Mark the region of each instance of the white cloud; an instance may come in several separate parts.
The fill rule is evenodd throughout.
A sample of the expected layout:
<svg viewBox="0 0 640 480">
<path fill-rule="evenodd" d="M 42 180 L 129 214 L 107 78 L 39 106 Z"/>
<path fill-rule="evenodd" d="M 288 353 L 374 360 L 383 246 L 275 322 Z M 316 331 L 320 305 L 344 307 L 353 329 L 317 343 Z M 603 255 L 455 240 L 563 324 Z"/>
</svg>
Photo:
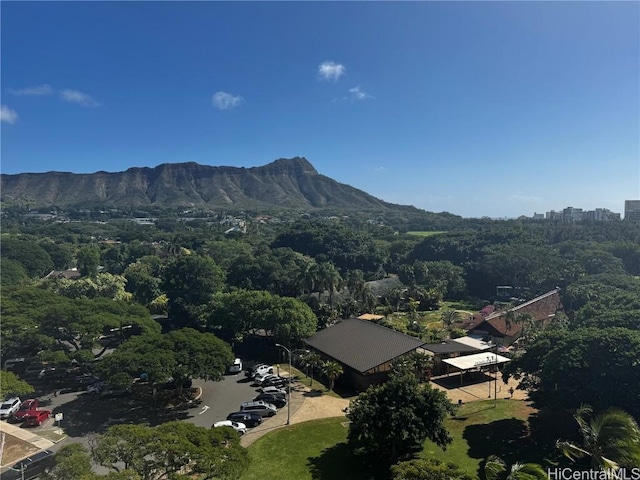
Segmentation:
<svg viewBox="0 0 640 480">
<path fill-rule="evenodd" d="M 360 100 L 364 100 L 372 97 L 361 89 L 359 85 L 350 89 L 349 90 L 352 99 Z"/>
<path fill-rule="evenodd" d="M 16 122 L 18 118 L 18 116 L 16 112 L 5 105 L 1 105 L 0 108 L 0 121 L 2 122 L 6 122 L 12 124 Z"/>
<path fill-rule="evenodd" d="M 226 110 L 235 108 L 241 105 L 244 100 L 242 96 L 235 96 L 229 93 L 221 91 L 215 93 L 212 97 L 212 102 L 213 106 L 221 110 Z"/>
<path fill-rule="evenodd" d="M 78 104 L 82 106 L 89 107 L 96 107 L 100 105 L 97 101 L 87 94 L 76 90 L 65 89 L 60 91 L 60 96 L 63 100 Z"/>
<path fill-rule="evenodd" d="M 341 64 L 337 64 L 331 61 L 326 61 L 321 63 L 318 67 L 318 74 L 321 79 L 333 81 L 337 81 L 340 77 L 346 73 L 346 68 Z"/>
<path fill-rule="evenodd" d="M 373 171 L 378 172 L 384 172 L 388 169 L 386 167 L 380 166 L 373 169 L 375 170 Z"/>
<path fill-rule="evenodd" d="M 54 90 L 48 84 L 44 84 L 38 86 L 28 87 L 20 89 L 9 89 L 10 93 L 17 95 L 34 95 L 38 96 L 43 95 L 48 95 L 52 94 Z"/>
</svg>

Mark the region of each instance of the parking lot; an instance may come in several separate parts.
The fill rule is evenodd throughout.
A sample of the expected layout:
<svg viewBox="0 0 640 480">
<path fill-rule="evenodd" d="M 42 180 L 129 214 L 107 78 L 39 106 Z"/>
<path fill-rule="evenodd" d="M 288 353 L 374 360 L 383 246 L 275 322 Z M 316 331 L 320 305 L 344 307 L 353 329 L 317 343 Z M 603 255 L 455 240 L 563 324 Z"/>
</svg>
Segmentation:
<svg viewBox="0 0 640 480">
<path fill-rule="evenodd" d="M 227 415 L 232 412 L 238 411 L 242 402 L 250 401 L 258 394 L 257 387 L 253 386 L 251 381 L 242 372 L 237 374 L 225 376 L 223 380 L 219 382 L 207 382 L 200 380 L 194 381 L 194 386 L 202 388 L 202 397 L 199 399 L 198 404 L 194 409 L 190 410 L 190 417 L 186 419 L 197 426 L 210 427 L 214 422 L 226 419 Z M 266 417 L 265 422 L 270 421 Z"/>
</svg>

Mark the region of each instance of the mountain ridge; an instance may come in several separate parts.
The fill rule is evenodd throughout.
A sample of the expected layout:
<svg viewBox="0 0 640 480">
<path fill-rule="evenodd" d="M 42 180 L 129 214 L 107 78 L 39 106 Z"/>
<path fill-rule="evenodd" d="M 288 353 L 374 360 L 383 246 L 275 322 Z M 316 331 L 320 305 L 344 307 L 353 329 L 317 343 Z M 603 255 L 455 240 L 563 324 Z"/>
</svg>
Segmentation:
<svg viewBox="0 0 640 480">
<path fill-rule="evenodd" d="M 253 167 L 209 166 L 194 162 L 176 163 L 164 163 L 154 167 L 132 167 L 120 172 L 99 171 L 92 173 L 51 172 L 37 173 L 0 174 L 0 202 L 5 205 L 22 205 L 34 208 L 55 207 L 62 208 L 144 206 L 175 207 L 246 208 L 275 208 L 319 209 L 332 208 L 350 210 L 356 209 L 381 210 L 415 208 L 388 203 L 360 190 L 320 174 L 305 157 L 288 158 L 280 158 L 266 165 Z"/>
</svg>

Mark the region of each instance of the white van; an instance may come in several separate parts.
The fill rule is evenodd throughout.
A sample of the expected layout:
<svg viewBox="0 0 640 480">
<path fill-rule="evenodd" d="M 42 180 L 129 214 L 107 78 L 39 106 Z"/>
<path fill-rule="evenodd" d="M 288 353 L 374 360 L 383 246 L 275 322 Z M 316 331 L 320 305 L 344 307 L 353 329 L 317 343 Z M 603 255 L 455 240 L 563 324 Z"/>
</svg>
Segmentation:
<svg viewBox="0 0 640 480">
<path fill-rule="evenodd" d="M 229 368 L 229 372 L 232 373 L 238 373 L 242 371 L 243 367 L 242 362 L 240 358 L 235 358 L 234 363 Z"/>
</svg>

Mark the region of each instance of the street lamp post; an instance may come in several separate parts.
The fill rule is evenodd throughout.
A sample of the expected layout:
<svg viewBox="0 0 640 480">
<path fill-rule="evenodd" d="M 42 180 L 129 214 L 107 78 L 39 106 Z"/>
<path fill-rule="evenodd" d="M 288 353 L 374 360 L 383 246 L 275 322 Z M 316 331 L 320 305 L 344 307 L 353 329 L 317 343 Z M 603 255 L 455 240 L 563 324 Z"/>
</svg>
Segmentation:
<svg viewBox="0 0 640 480">
<path fill-rule="evenodd" d="M 287 420 L 286 425 L 290 425 L 290 417 L 291 395 L 291 375 L 292 371 L 291 358 L 291 350 L 288 348 L 280 344 L 276 344 L 276 346 L 284 349 L 288 353 L 289 367 L 288 391 L 287 412 Z"/>
</svg>

